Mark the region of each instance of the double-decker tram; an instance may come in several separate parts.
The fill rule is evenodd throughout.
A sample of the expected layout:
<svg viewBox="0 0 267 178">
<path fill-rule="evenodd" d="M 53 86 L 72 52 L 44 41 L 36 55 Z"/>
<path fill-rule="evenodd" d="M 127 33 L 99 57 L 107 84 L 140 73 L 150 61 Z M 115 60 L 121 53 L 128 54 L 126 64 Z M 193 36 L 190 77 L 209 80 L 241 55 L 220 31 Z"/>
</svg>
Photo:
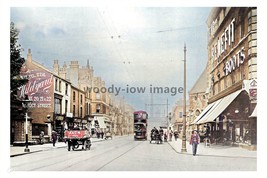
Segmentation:
<svg viewBox="0 0 267 178">
<path fill-rule="evenodd" d="M 142 140 L 141 139 L 147 140 L 147 124 L 148 126 L 147 122 L 148 116 L 147 112 L 143 111 L 135 111 L 134 114 L 134 140 L 140 140 L 138 139 Z"/>
</svg>

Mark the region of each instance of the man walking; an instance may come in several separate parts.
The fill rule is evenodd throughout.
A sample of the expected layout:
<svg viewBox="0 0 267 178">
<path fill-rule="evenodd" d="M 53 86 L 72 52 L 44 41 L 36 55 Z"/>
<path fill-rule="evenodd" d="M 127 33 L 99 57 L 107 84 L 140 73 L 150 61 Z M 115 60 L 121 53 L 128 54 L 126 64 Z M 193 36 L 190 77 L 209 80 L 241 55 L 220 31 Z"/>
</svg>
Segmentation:
<svg viewBox="0 0 267 178">
<path fill-rule="evenodd" d="M 57 133 L 54 129 L 52 132 L 52 139 L 53 145 L 55 148 L 55 144 L 57 140 Z"/>
</svg>

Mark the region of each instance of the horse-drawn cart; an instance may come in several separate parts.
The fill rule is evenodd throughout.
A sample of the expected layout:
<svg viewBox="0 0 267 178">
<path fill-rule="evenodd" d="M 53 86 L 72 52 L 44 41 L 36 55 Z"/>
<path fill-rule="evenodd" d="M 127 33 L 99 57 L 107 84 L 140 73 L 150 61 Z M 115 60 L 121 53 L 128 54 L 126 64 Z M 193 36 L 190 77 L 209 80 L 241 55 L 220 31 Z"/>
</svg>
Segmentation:
<svg viewBox="0 0 267 178">
<path fill-rule="evenodd" d="M 80 145 L 82 145 L 82 149 L 85 150 L 89 149 L 90 151 L 91 144 L 89 132 L 88 130 L 66 130 L 65 133 L 65 137 L 64 135 L 65 140 L 68 144 L 68 150 L 69 152 L 72 146 L 72 150 L 78 149 Z"/>
</svg>

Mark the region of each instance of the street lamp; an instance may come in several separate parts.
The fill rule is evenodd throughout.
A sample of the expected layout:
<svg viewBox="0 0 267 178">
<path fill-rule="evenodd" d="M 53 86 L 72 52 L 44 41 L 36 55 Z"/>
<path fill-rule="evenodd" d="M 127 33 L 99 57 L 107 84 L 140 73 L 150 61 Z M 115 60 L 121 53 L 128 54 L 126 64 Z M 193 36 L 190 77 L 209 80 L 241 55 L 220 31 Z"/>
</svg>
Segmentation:
<svg viewBox="0 0 267 178">
<path fill-rule="evenodd" d="M 27 111 L 28 107 L 28 103 L 31 102 L 28 98 L 28 97 L 26 94 L 25 97 L 23 101 L 22 102 L 23 109 L 24 107 L 26 111 L 25 116 L 25 140 L 26 138 L 25 143 L 25 147 L 24 152 L 30 152 L 30 149 L 28 147 L 28 117 L 29 119 Z"/>
<path fill-rule="evenodd" d="M 183 126 L 182 141 L 182 145 L 181 152 L 187 152 L 186 145 L 186 43 L 184 46 L 184 99 L 183 114 Z"/>
</svg>

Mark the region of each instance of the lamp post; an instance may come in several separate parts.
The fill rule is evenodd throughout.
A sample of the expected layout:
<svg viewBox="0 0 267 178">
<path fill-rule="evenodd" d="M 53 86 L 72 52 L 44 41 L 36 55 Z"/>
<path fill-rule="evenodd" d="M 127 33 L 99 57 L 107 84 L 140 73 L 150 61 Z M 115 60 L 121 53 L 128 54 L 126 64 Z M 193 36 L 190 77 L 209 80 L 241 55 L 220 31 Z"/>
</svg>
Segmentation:
<svg viewBox="0 0 267 178">
<path fill-rule="evenodd" d="M 186 43 L 184 46 L 184 98 L 183 113 L 183 126 L 182 141 L 182 145 L 181 152 L 187 152 L 186 145 Z"/>
<path fill-rule="evenodd" d="M 23 101 L 22 100 L 22 105 L 25 109 L 26 110 L 25 117 L 25 147 L 24 152 L 30 152 L 30 149 L 28 147 L 28 117 L 29 119 L 27 111 L 28 107 L 28 103 L 31 102 L 28 98 L 28 97 L 26 94 L 25 97 Z"/>
</svg>

